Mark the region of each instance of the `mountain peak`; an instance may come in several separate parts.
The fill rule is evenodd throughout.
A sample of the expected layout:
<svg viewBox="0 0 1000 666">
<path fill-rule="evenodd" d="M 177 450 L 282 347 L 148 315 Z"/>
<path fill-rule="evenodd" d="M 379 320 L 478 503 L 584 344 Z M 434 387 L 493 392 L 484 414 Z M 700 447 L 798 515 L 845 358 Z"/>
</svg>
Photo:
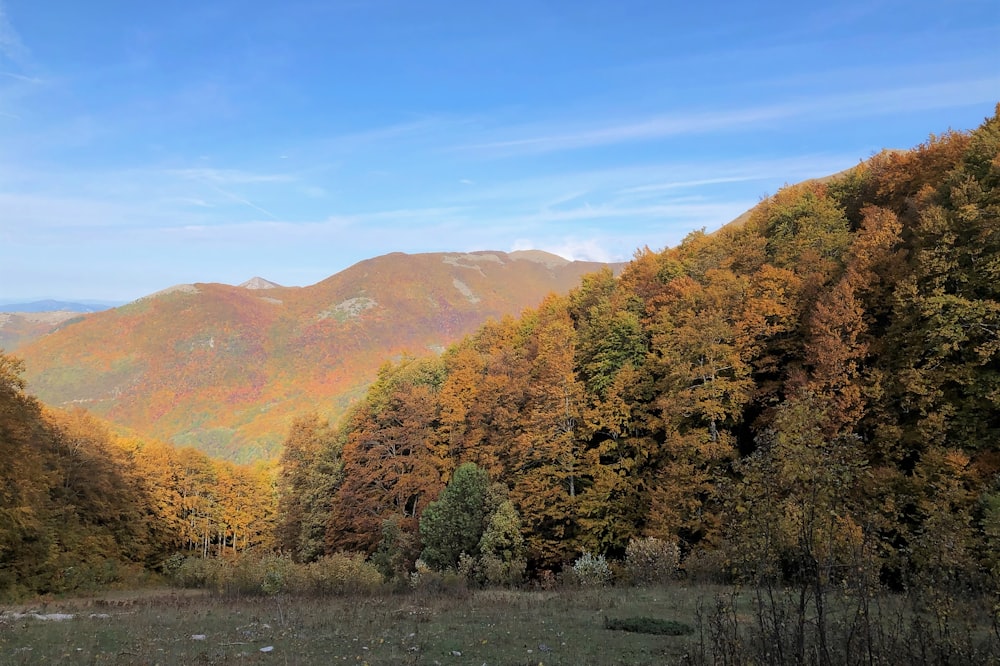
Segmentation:
<svg viewBox="0 0 1000 666">
<path fill-rule="evenodd" d="M 283 286 L 260 277 L 256 276 L 237 286 L 241 288 L 253 290 L 279 288 Z"/>
</svg>

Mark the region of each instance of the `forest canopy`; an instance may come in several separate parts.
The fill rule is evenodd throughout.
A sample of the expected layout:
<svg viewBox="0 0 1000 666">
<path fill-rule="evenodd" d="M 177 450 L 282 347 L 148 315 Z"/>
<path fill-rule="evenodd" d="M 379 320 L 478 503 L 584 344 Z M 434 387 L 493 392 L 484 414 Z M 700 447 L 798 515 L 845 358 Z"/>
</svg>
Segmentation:
<svg viewBox="0 0 1000 666">
<path fill-rule="evenodd" d="M 302 563 L 346 551 L 369 557 L 387 577 L 410 574 L 422 552 L 428 565 L 478 567 L 480 581 L 559 571 L 585 553 L 619 559 L 639 544 L 657 543 L 686 569 L 726 577 L 812 578 L 825 586 L 862 560 L 887 584 L 902 586 L 919 577 L 981 586 L 1000 573 L 1000 113 L 972 132 L 937 135 L 909 152 L 885 151 L 836 177 L 789 186 L 761 202 L 745 219 L 710 234 L 696 230 L 674 249 L 638 251 L 619 276 L 609 270 L 589 275 L 567 296 L 552 295 L 519 317 L 491 321 L 440 355 L 387 363 L 366 394 L 337 425 L 305 414 L 291 426 L 278 469 L 235 467 L 195 452 L 120 434 L 83 412 L 46 409 L 26 392 L 19 360 L 0 355 L 0 488 L 0 588 L 10 591 L 58 591 L 123 580 L 129 571 L 166 570 L 175 553 L 220 558 L 247 551 L 279 551 Z"/>
<path fill-rule="evenodd" d="M 411 563 L 421 552 L 422 521 L 460 465 L 472 462 L 505 488 L 521 525 L 530 570 L 559 569 L 585 552 L 619 556 L 639 537 L 653 537 L 678 544 L 687 566 L 712 566 L 821 559 L 838 567 L 860 548 L 876 555 L 883 576 L 897 579 L 934 568 L 972 578 L 995 571 L 1000 451 L 1000 117 L 992 117 L 974 132 L 937 135 L 911 151 L 885 151 L 836 177 L 789 186 L 761 202 L 747 218 L 713 233 L 693 232 L 676 249 L 640 250 L 617 278 L 609 270 L 588 276 L 567 296 L 552 296 L 520 317 L 490 322 L 437 358 L 408 358 L 385 366 L 367 395 L 337 427 L 324 427 L 303 465 L 296 446 L 286 449 L 285 469 L 298 469 L 281 487 L 284 501 L 309 518 L 279 542 L 306 560 L 321 552 L 318 525 L 324 524 L 325 553 L 343 549 L 373 553 L 383 546 L 386 525 Z"/>
</svg>

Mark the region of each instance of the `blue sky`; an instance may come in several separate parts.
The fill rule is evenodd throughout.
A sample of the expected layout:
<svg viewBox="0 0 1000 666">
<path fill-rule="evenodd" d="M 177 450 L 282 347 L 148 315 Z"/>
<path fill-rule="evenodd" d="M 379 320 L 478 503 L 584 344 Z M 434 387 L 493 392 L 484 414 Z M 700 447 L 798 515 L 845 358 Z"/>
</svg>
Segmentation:
<svg viewBox="0 0 1000 666">
<path fill-rule="evenodd" d="M 785 2 L 546 1 L 460 2 L 397 0 L 211 0 L 156 2 L 125 0 L 0 0 L 0 299 L 45 297 L 129 300 L 184 281 L 239 283 L 257 274 L 288 286 L 311 284 L 368 257 L 391 252 L 545 249 L 570 258 L 624 261 L 638 248 L 672 246 L 695 228 L 715 229 L 787 183 L 843 170 L 885 147 L 910 148 L 932 133 L 977 127 L 1000 100 L 1000 5 L 994 0 L 899 0 L 819 3 Z"/>
</svg>

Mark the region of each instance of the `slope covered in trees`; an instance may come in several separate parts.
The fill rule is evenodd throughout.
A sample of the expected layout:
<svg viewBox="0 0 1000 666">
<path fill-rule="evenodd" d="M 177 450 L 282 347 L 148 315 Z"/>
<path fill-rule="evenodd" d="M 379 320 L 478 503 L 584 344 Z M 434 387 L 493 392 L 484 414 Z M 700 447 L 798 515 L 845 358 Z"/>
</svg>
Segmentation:
<svg viewBox="0 0 1000 666">
<path fill-rule="evenodd" d="M 411 561 L 421 552 L 419 521 L 461 463 L 473 463 L 506 488 L 521 524 L 529 565 L 535 570 L 560 567 L 586 551 L 620 556 L 633 539 L 645 535 L 678 542 L 687 566 L 805 576 L 824 584 L 863 556 L 889 581 L 925 574 L 969 580 L 996 573 L 1000 484 L 1000 116 L 970 133 L 946 133 L 908 152 L 882 153 L 835 179 L 787 187 L 758 205 L 746 219 L 712 234 L 693 232 L 678 248 L 639 252 L 618 278 L 606 270 L 588 276 L 567 296 L 552 296 L 520 317 L 494 320 L 438 357 L 391 363 L 338 428 L 315 426 L 306 457 L 301 446 L 286 448 L 283 502 L 298 514 L 283 513 L 282 545 L 306 559 L 322 551 L 357 550 L 385 553 L 388 542 Z"/>
<path fill-rule="evenodd" d="M 25 392 L 22 362 L 0 352 L 0 457 L 4 462 L 0 467 L 0 597 L 32 593 L 54 593 L 139 581 L 147 571 L 163 571 L 174 554 L 216 555 L 272 546 L 275 505 L 271 473 L 266 468 L 252 469 L 213 460 L 198 451 L 111 434 L 106 425 L 80 410 L 67 412 L 46 408 Z"/>
<path fill-rule="evenodd" d="M 589 275 L 567 296 L 552 295 L 520 316 L 492 320 L 439 355 L 387 363 L 367 393 L 336 426 L 316 415 L 298 418 L 289 432 L 277 478 L 278 506 L 268 470 L 236 467 L 197 452 L 112 434 L 88 414 L 46 409 L 26 393 L 20 362 L 0 354 L 0 476 L 0 589 L 57 591 L 126 578 L 126 572 L 167 567 L 174 552 L 211 556 L 275 548 L 303 562 L 341 551 L 365 553 L 386 576 L 409 575 L 421 553 L 432 566 L 464 568 L 480 581 L 501 582 L 564 567 L 585 552 L 618 557 L 645 544 L 688 570 L 758 582 L 792 581 L 801 586 L 797 626 L 816 626 L 822 648 L 826 590 L 836 584 L 865 600 L 870 580 L 901 587 L 919 584 L 1000 589 L 1000 111 L 971 133 L 948 133 L 907 152 L 882 153 L 836 179 L 790 186 L 764 201 L 744 220 L 710 235 L 696 231 L 674 249 L 638 252 L 618 277 L 608 270 Z"/>
<path fill-rule="evenodd" d="M 521 311 L 553 291 L 564 293 L 602 264 L 569 261 L 541 252 L 478 252 L 472 253 L 394 254 L 363 261 L 311 287 L 258 289 L 215 284 L 182 285 L 105 312 L 88 315 L 19 349 L 33 393 L 51 406 L 83 406 L 102 417 L 147 436 L 194 447 L 215 456 L 249 463 L 275 457 L 293 416 L 321 403 L 324 416 L 335 419 L 373 380 L 382 361 L 404 353 L 430 353 L 472 332 L 488 318 Z"/>
</svg>

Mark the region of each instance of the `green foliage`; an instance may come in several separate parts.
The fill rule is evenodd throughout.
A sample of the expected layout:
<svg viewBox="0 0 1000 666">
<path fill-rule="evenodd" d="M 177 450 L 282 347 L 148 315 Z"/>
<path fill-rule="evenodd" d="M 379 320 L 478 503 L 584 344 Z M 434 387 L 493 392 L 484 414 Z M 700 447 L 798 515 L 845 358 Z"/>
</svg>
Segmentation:
<svg viewBox="0 0 1000 666">
<path fill-rule="evenodd" d="M 509 586 L 517 585 L 523 580 L 526 568 L 525 547 L 520 517 L 513 503 L 505 497 L 488 516 L 483 534 L 478 546 L 480 556 L 476 566 L 477 578 L 486 585 Z"/>
<path fill-rule="evenodd" d="M 516 587 L 523 583 L 526 575 L 527 563 L 525 558 L 504 559 L 495 555 L 483 554 L 474 564 L 472 571 L 472 577 L 483 585 L 491 587 Z"/>
<path fill-rule="evenodd" d="M 464 463 L 456 469 L 452 478 L 437 500 L 429 504 L 420 519 L 420 533 L 424 548 L 421 558 L 432 568 L 439 570 L 455 568 L 462 553 L 475 557 L 480 551 L 479 545 L 484 536 L 484 525 L 486 517 L 486 497 L 489 486 L 489 475 L 473 463 Z M 503 524 L 498 524 L 490 537 L 497 547 L 504 547 Z"/>
<path fill-rule="evenodd" d="M 343 438 L 316 414 L 294 420 L 283 448 L 279 465 L 278 486 L 280 519 L 276 527 L 276 546 L 290 555 L 297 561 L 308 562 L 317 559 L 324 553 L 326 526 L 333 496 L 343 476 L 340 455 L 343 445 Z"/>
<path fill-rule="evenodd" d="M 599 587 L 607 585 L 611 582 L 613 577 L 611 568 L 604 555 L 595 555 L 589 552 L 585 552 L 575 560 L 571 569 L 572 574 L 571 581 L 576 584 L 585 587 Z"/>
<path fill-rule="evenodd" d="M 381 539 L 376 550 L 372 555 L 371 560 L 373 564 L 387 582 L 407 580 L 416 556 L 413 552 L 416 543 L 411 534 L 401 529 L 398 520 L 390 519 L 383 522 L 381 532 Z"/>
<path fill-rule="evenodd" d="M 694 627 L 678 621 L 642 616 L 637 617 L 613 618 L 605 617 L 604 622 L 605 628 L 609 630 L 618 630 L 635 633 L 639 633 L 656 635 L 677 636 L 689 635 L 694 633 Z"/>
<path fill-rule="evenodd" d="M 414 569 L 409 576 L 409 588 L 418 593 L 428 595 L 463 596 L 468 590 L 469 572 L 452 569 L 442 571 L 431 568 L 422 560 L 418 559 L 414 565 Z"/>
<path fill-rule="evenodd" d="M 207 589 L 230 595 L 272 596 L 282 594 L 321 595 L 371 594 L 381 589 L 383 582 L 380 572 L 360 554 L 337 553 L 306 564 L 294 562 L 291 558 L 274 554 L 244 555 L 230 559 L 188 557 L 174 569 L 172 578 L 176 584 L 186 588 Z"/>
</svg>

